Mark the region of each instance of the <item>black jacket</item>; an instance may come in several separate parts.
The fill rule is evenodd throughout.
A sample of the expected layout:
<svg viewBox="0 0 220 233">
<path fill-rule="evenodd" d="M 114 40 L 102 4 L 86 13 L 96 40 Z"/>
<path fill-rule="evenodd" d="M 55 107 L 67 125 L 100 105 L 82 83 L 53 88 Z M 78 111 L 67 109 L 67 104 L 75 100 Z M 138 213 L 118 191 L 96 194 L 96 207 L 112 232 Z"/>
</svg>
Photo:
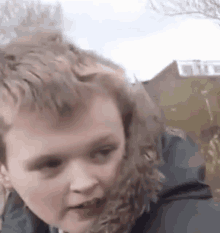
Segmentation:
<svg viewBox="0 0 220 233">
<path fill-rule="evenodd" d="M 150 212 L 144 214 L 137 220 L 130 233 L 205 233 L 210 232 L 215 233 L 219 232 L 220 226 L 220 207 L 213 201 L 211 192 L 209 186 L 204 183 L 205 171 L 204 162 L 198 152 L 198 146 L 188 137 L 182 131 L 174 130 L 169 130 L 162 136 L 160 149 L 165 163 L 159 168 L 166 177 L 163 188 L 160 194 L 159 200 L 156 204 L 152 202 Z M 51 230 L 47 225 L 28 210 L 25 212 L 22 201 L 16 192 L 10 194 L 3 218 L 2 233 L 29 233 L 56 232 L 56 229 Z"/>
<path fill-rule="evenodd" d="M 214 202 L 209 186 L 205 184 L 205 165 L 203 160 L 198 151 L 198 146 L 180 130 L 169 130 L 169 132 L 164 134 L 161 141 L 162 155 L 165 163 L 160 168 L 160 169 L 166 177 L 163 188 L 160 194 L 159 203 L 151 203 L 151 209 L 149 213 L 144 213 L 137 221 L 131 232 L 132 233 L 138 232 L 143 233 L 206 233 L 210 232 L 215 233 L 219 232 L 220 226 L 220 204 Z"/>
</svg>

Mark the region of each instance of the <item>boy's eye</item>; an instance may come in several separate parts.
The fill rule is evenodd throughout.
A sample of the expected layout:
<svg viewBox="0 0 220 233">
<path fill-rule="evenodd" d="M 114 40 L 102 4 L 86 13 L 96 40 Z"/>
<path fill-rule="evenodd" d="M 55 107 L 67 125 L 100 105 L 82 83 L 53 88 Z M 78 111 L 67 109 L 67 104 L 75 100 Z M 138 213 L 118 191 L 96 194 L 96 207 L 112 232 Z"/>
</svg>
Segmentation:
<svg viewBox="0 0 220 233">
<path fill-rule="evenodd" d="M 110 154 L 113 150 L 113 148 L 105 148 L 107 149 L 103 149 L 99 151 L 100 154 L 104 156 L 106 156 Z"/>
<path fill-rule="evenodd" d="M 45 169 L 54 169 L 59 167 L 62 163 L 62 161 L 60 160 L 49 160 L 44 163 L 40 165 L 42 166 L 39 167 L 40 170 Z"/>
<path fill-rule="evenodd" d="M 117 150 L 117 147 L 115 146 L 107 146 L 105 147 L 104 147 L 90 154 L 90 158 L 94 159 L 98 159 L 100 161 L 106 160 L 108 157 L 109 159 L 109 157 L 113 151 Z"/>
<path fill-rule="evenodd" d="M 55 160 L 53 161 L 49 161 L 46 163 L 46 167 L 50 168 L 54 168 L 58 167 L 61 163 L 61 161 Z"/>
</svg>

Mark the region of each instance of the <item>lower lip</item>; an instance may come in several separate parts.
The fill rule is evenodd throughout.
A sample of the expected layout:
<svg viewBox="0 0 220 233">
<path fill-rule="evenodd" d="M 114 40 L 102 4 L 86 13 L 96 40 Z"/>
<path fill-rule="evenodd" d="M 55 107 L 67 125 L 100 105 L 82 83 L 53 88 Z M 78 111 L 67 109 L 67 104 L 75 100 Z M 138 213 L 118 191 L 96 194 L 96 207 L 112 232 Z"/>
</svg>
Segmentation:
<svg viewBox="0 0 220 233">
<path fill-rule="evenodd" d="M 77 214 L 82 218 L 93 218 L 99 215 L 100 215 L 103 210 L 104 206 L 104 204 L 99 206 L 98 206 L 95 204 L 82 208 L 78 208 L 70 207 L 69 206 L 68 211 L 72 211 L 70 212 Z"/>
</svg>

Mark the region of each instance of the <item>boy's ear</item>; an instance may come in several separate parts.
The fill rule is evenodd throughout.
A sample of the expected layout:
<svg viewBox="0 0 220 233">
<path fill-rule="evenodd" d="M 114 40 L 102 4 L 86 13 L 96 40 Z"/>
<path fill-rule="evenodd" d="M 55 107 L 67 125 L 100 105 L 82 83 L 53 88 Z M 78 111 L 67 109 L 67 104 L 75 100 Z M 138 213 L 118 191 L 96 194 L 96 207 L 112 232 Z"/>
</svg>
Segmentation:
<svg viewBox="0 0 220 233">
<path fill-rule="evenodd" d="M 0 163 L 0 183 L 2 183 L 5 188 L 8 189 L 12 189 L 12 186 L 8 172 L 5 166 L 6 165 L 4 165 Z"/>
</svg>

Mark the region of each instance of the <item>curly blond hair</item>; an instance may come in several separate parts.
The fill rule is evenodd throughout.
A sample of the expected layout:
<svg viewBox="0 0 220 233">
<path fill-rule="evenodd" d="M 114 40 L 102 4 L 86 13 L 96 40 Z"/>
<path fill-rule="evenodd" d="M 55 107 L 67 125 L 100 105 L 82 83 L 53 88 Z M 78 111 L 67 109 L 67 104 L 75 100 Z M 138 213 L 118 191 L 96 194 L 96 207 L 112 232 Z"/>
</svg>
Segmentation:
<svg viewBox="0 0 220 233">
<path fill-rule="evenodd" d="M 159 152 L 157 150 L 160 133 L 164 130 L 163 124 L 160 118 L 160 111 L 152 102 L 144 88 L 139 82 L 134 85 L 129 84 L 125 76 L 124 70 L 116 64 L 92 52 L 84 51 L 73 44 L 65 41 L 60 32 L 41 32 L 31 36 L 20 38 L 12 42 L 3 49 L 5 62 L 4 71 L 5 77 L 1 80 L 0 91 L 2 94 L 0 101 L 1 106 L 10 108 L 8 120 L 1 110 L 0 117 L 0 161 L 7 166 L 7 158 L 5 149 L 4 136 L 7 131 L 13 126 L 13 120 L 20 111 L 40 111 L 43 115 L 46 110 L 52 112 L 55 118 L 54 123 L 54 127 L 62 127 L 61 122 L 65 121 L 73 117 L 81 108 L 88 108 L 93 95 L 104 93 L 115 100 L 122 118 L 126 140 L 126 151 L 120 174 L 116 183 L 106 194 L 107 199 L 105 209 L 90 232 L 109 232 L 113 233 L 126 232 L 131 228 L 135 221 L 144 211 L 148 210 L 150 201 L 156 200 L 157 194 L 160 187 L 160 178 L 159 173 L 156 167 L 160 160 Z"/>
</svg>

